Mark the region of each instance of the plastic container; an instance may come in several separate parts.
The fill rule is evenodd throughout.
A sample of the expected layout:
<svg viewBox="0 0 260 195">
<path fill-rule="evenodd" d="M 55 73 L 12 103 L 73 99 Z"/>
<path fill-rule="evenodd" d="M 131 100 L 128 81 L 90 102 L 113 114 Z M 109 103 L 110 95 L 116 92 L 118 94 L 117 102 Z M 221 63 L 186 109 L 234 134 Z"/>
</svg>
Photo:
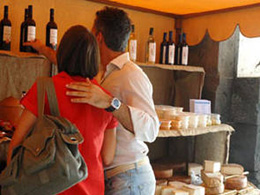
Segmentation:
<svg viewBox="0 0 260 195">
<path fill-rule="evenodd" d="M 170 130 L 171 126 L 171 120 L 166 120 L 160 119 L 160 124 L 161 122 L 160 126 L 160 130 Z"/>
<path fill-rule="evenodd" d="M 190 116 L 184 113 L 180 113 L 176 115 L 175 115 L 173 119 L 176 120 L 182 121 L 181 122 L 181 129 L 188 129 L 189 127 L 189 120 Z"/>
<path fill-rule="evenodd" d="M 190 115 L 189 120 L 189 128 L 197 128 L 199 123 L 199 115 L 198 115 L 195 113 L 188 112 L 186 113 L 189 117 Z"/>
<path fill-rule="evenodd" d="M 174 107 L 176 114 L 184 112 L 183 111 L 183 107 Z"/>
<path fill-rule="evenodd" d="M 155 109 L 157 114 L 160 119 L 171 119 L 172 116 L 176 114 L 176 110 L 173 106 L 163 105 L 155 105 Z"/>
<path fill-rule="evenodd" d="M 197 115 L 199 116 L 198 127 L 206 127 L 207 125 L 208 115 L 204 114 L 199 114 L 201 115 Z"/>
<path fill-rule="evenodd" d="M 217 125 L 221 124 L 220 115 L 220 114 L 213 113 L 209 116 L 211 117 L 212 125 Z"/>
<path fill-rule="evenodd" d="M 172 120 L 171 123 L 171 130 L 177 130 L 181 129 L 182 125 L 182 121 L 180 120 Z"/>
</svg>

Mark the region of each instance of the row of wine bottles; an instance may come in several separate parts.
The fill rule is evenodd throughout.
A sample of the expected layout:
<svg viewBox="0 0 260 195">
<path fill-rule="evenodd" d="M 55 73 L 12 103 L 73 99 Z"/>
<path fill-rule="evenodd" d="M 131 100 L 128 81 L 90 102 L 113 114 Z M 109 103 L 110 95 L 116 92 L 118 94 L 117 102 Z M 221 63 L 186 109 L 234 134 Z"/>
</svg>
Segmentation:
<svg viewBox="0 0 260 195">
<path fill-rule="evenodd" d="M 173 32 L 169 30 L 169 38 L 167 42 L 167 34 L 165 31 L 163 35 L 163 40 L 160 46 L 160 56 L 159 63 L 162 64 L 167 64 L 174 65 L 172 64 L 181 65 L 187 65 L 188 63 L 188 52 L 189 48 L 186 42 L 186 34 L 184 33 L 180 34 L 178 43 L 176 46 L 173 40 Z M 156 43 L 153 34 L 154 30 L 155 29 L 151 27 L 149 31 L 149 36 L 146 45 L 145 58 L 145 62 L 150 64 L 154 64 L 156 59 Z M 131 61 L 136 61 L 137 57 L 137 41 L 135 35 L 135 29 L 133 24 L 132 26 L 132 30 L 129 38 L 128 45 L 128 49 L 130 56 Z"/>
<path fill-rule="evenodd" d="M 28 46 L 24 46 L 24 42 L 34 41 L 36 38 L 36 24 L 34 20 L 33 19 L 33 9 L 32 5 L 29 5 L 25 10 L 24 16 L 24 20 L 21 25 L 20 32 L 20 45 L 19 47 L 21 52 L 36 52 L 32 47 Z M 0 22 L 0 50 L 10 50 L 11 48 L 11 29 L 12 27 L 11 22 L 8 18 L 8 6 L 4 6 L 4 17 Z M 54 21 L 54 9 L 50 9 L 50 20 L 46 26 L 46 46 L 56 49 L 57 47 L 57 38 L 58 30 L 57 25 Z"/>
<path fill-rule="evenodd" d="M 189 48 L 186 42 L 186 35 L 185 33 L 179 34 L 178 44 L 176 46 L 172 38 L 172 31 L 169 31 L 169 38 L 167 42 L 167 34 L 168 33 L 164 32 L 163 39 L 160 49 L 160 63 L 163 64 L 167 64 L 174 65 L 172 64 L 181 65 L 188 65 L 188 54 Z"/>
</svg>

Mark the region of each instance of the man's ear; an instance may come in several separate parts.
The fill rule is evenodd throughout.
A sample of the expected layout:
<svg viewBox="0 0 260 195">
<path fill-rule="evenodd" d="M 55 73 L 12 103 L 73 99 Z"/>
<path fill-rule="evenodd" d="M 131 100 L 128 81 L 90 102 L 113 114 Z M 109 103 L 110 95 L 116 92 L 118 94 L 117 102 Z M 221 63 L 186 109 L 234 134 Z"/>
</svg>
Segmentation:
<svg viewBox="0 0 260 195">
<path fill-rule="evenodd" d="M 96 41 L 97 39 L 98 43 L 102 43 L 103 41 L 103 36 L 101 32 L 98 32 L 96 36 Z"/>
</svg>

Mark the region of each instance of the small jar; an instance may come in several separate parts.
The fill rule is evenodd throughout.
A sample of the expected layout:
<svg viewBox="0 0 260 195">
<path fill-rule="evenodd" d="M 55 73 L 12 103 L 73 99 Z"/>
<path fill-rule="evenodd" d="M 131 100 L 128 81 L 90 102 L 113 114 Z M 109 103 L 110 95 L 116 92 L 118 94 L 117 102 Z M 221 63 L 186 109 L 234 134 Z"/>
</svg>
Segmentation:
<svg viewBox="0 0 260 195">
<path fill-rule="evenodd" d="M 211 116 L 212 125 L 217 125 L 221 124 L 220 115 L 221 114 L 212 113 Z"/>
<path fill-rule="evenodd" d="M 200 114 L 199 117 L 198 127 L 206 127 L 207 125 L 207 121 L 208 115 L 204 114 Z"/>
</svg>

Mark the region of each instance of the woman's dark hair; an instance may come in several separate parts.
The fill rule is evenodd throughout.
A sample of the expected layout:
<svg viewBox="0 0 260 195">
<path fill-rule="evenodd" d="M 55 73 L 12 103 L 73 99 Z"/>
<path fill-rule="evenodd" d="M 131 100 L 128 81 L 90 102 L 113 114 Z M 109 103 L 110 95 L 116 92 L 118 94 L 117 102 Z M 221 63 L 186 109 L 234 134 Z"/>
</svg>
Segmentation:
<svg viewBox="0 0 260 195">
<path fill-rule="evenodd" d="M 82 26 L 78 25 L 72 27 L 66 31 L 62 38 L 57 52 L 57 56 L 58 72 L 64 71 L 72 76 L 81 76 L 85 78 L 87 77 L 91 79 L 97 75 L 100 60 L 99 57 L 99 51 L 97 42 L 93 34 L 89 30 Z"/>
<path fill-rule="evenodd" d="M 131 22 L 127 14 L 127 13 L 120 9 L 108 7 L 105 7 L 105 8 L 97 12 L 96 13 L 96 19 L 94 25 L 95 28 L 97 33 L 101 32 L 104 38 L 105 44 L 106 42 L 107 47 L 114 51 L 118 51 L 122 52 L 125 51 L 131 30 Z"/>
</svg>

